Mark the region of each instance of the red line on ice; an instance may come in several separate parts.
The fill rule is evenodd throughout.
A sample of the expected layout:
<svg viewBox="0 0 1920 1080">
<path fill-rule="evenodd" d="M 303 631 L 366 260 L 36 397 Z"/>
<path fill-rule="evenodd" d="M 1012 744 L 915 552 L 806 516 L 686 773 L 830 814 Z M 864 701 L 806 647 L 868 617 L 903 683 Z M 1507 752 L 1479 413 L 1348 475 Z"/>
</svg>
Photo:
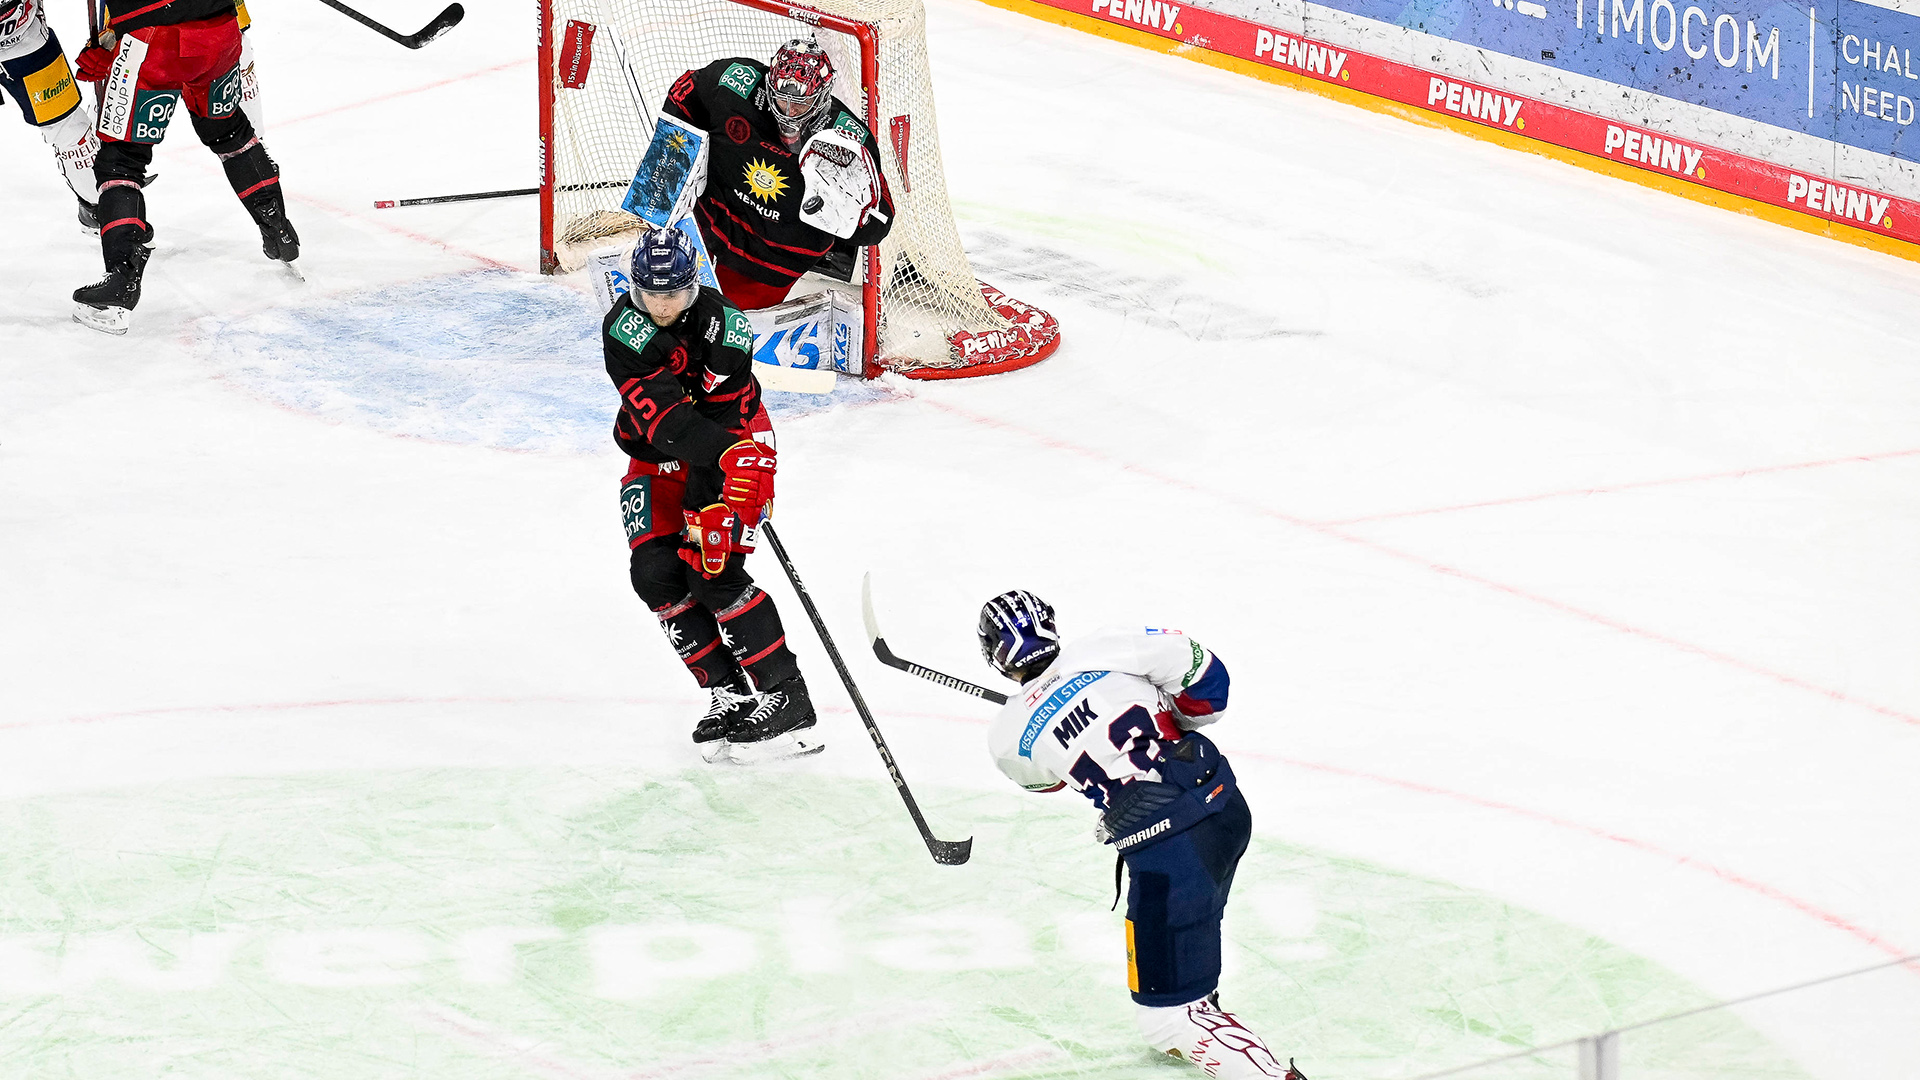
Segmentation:
<svg viewBox="0 0 1920 1080">
<path fill-rule="evenodd" d="M 478 263 L 490 269 L 517 271 L 523 271 L 522 267 L 499 261 L 428 235 L 410 230 L 380 219 L 369 217 L 303 193 L 289 193 L 289 198 L 339 216 L 419 242 L 433 246 L 449 253 Z"/>
<path fill-rule="evenodd" d="M 1694 857 L 1671 851 L 1649 842 L 1543 812 L 1479 796 L 1338 766 L 1246 751 L 1235 751 L 1234 756 L 1269 762 L 1366 781 L 1524 817 L 1668 859 L 1681 866 L 1698 869 L 1728 883 L 1786 905 L 1846 933 L 1891 956 L 1900 957 L 1910 956 L 1912 951 L 1889 942 L 1868 929 L 1767 884 Z"/>
<path fill-rule="evenodd" d="M 404 97 L 496 73 L 529 65 L 533 62 L 532 58 L 525 58 L 481 69 L 403 90 L 383 94 L 355 102 L 339 105 L 313 113 L 275 122 L 274 127 L 279 128 L 338 113 L 386 103 Z"/>
<path fill-rule="evenodd" d="M 1320 534 L 1436 573 L 1480 586 L 1632 636 L 1651 641 L 1786 685 L 1920 727 L 1920 717 L 1748 661 L 1739 657 L 1517 587 L 1448 564 L 1442 563 L 1339 529 L 1334 524 L 1307 519 L 1268 508 L 1252 505 L 1178 477 L 1118 459 L 1104 452 L 930 398 L 918 398 L 928 406 L 983 426 L 998 429 L 1199 495 L 1224 500 L 1259 515 Z"/>
<path fill-rule="evenodd" d="M 1890 943 L 1869 930 L 1774 887 L 1694 857 L 1674 852 L 1652 843 L 1543 812 L 1466 793 L 1334 765 L 1241 750 L 1235 756 L 1347 777 L 1507 813 L 1614 843 L 1706 873 L 1729 884 L 1786 905 L 1895 957 L 1909 955 L 1909 951 Z M 382 707 L 446 704 L 622 704 L 651 705 L 667 703 L 661 699 L 567 696 L 503 697 L 408 697 L 173 707 L 92 714 L 47 721 L 18 722 L 0 725 L 0 730 L 195 713 L 231 713 L 293 711 L 345 707 Z M 980 726 L 988 724 L 988 718 L 954 713 L 910 713 L 891 709 L 890 715 L 923 717 Z M 629 1080 L 671 1075 L 679 1069 L 705 1065 L 712 1059 L 698 1058 L 674 1066 L 672 1071 L 629 1074 Z M 788 1044 L 771 1040 L 746 1046 L 747 1050 L 765 1050 Z M 912 1014 L 896 1013 L 883 1018 L 898 1023 L 917 1019 Z M 850 708 L 827 706 L 822 711 L 850 714 Z"/>
<path fill-rule="evenodd" d="M 1418 510 L 1400 511 L 1323 521 L 1323 525 L 1342 526 L 1519 504 L 1571 497 L 1608 494 L 1649 488 L 1716 481 L 1850 464 L 1879 462 L 1920 455 L 1920 448 L 1897 451 L 1860 455 L 1681 477 L 1549 492 Z"/>
<path fill-rule="evenodd" d="M 1235 749 L 1230 756 L 1340 776 L 1502 812 L 1613 843 L 1670 861 L 1681 867 L 1702 871 L 1724 882 L 1785 905 L 1841 931 L 1889 955 L 1899 957 L 1910 955 L 1912 951 L 1892 943 L 1866 928 L 1779 889 L 1699 858 L 1670 850 L 1653 843 L 1530 808 L 1436 786 L 1335 765 L 1251 751 Z M 940 718 L 981 727 L 990 721 L 948 713 Z"/>
<path fill-rule="evenodd" d="M 999 1056 L 918 1078 L 918 1080 L 960 1080 L 964 1078 L 980 1076 L 1003 1070 L 1035 1064 L 1059 1058 L 1063 1052 L 1053 1047 L 1048 1046 Z"/>
</svg>

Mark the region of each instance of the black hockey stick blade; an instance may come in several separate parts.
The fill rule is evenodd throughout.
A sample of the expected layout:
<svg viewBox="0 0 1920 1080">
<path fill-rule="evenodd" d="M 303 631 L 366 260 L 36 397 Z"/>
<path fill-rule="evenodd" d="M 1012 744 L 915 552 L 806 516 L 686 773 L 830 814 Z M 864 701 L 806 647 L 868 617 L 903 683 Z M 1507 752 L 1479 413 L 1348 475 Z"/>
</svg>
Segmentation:
<svg viewBox="0 0 1920 1080">
<path fill-rule="evenodd" d="M 973 841 L 971 837 L 958 841 L 940 840 L 933 835 L 843 658 L 777 534 L 770 522 L 762 525 L 761 529 L 806 611 L 912 819 L 935 862 L 944 865 L 961 865 L 969 860 Z"/>
<path fill-rule="evenodd" d="M 869 641 L 877 658 L 886 665 L 960 692 L 998 704 L 1006 704 L 1007 695 L 995 691 L 900 658 L 891 651 L 879 629 L 871 600 L 871 573 L 863 576 L 862 600 L 863 616 Z"/>
<path fill-rule="evenodd" d="M 464 18 L 464 9 L 460 3 L 452 3 L 418 32 L 411 35 L 403 35 L 381 24 L 339 0 L 320 0 L 325 4 L 398 43 L 410 49 L 418 49 L 448 31 Z"/>
<path fill-rule="evenodd" d="M 511 189 L 396 200 L 375 200 L 373 208 L 385 208 L 406 207 L 527 196 L 538 194 L 540 188 L 531 188 Z"/>
</svg>

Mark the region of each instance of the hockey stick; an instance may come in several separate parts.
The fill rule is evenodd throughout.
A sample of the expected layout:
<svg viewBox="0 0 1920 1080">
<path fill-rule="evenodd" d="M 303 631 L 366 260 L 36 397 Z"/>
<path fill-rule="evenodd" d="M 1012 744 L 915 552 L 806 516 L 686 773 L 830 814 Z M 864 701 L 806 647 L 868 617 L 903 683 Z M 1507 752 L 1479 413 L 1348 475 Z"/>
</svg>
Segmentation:
<svg viewBox="0 0 1920 1080">
<path fill-rule="evenodd" d="M 460 3 L 452 3 L 417 33 L 410 35 L 402 35 L 370 18 L 339 0 L 321 0 L 321 2 L 390 39 L 410 49 L 418 49 L 457 25 L 464 18 L 464 9 Z"/>
<path fill-rule="evenodd" d="M 857 687 L 818 610 L 796 572 L 794 565 L 771 524 L 766 522 L 761 528 L 814 626 L 855 706 L 905 805 L 935 861 L 944 865 L 960 865 L 969 861 L 972 837 L 959 841 L 945 841 L 934 837 L 908 787 L 863 697 Z"/>
<path fill-rule="evenodd" d="M 374 208 L 406 207 L 535 195 L 541 189 L 537 188 L 514 189 L 395 200 L 375 200 Z"/>
<path fill-rule="evenodd" d="M 863 577 L 862 603 L 865 626 L 869 640 L 877 657 L 883 664 L 961 692 L 998 704 L 1005 704 L 1008 699 L 1006 695 L 995 691 L 900 658 L 891 651 L 879 629 L 871 600 L 870 573 Z"/>
<path fill-rule="evenodd" d="M 394 208 L 537 195 L 540 189 L 536 187 L 407 199 L 393 200 L 375 200 L 373 208 Z M 604 181 L 557 186 L 555 191 L 566 192 L 628 187 L 631 181 Z"/>
</svg>

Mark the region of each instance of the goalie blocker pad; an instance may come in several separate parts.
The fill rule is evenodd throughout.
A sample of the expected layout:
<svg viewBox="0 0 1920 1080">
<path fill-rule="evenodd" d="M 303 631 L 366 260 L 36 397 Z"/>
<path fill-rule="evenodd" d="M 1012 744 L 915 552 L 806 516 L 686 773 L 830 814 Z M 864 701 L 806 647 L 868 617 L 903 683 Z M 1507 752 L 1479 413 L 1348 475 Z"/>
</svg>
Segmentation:
<svg viewBox="0 0 1920 1080">
<path fill-rule="evenodd" d="M 814 134 L 804 146 L 799 161 L 804 187 L 804 196 L 799 216 L 802 221 L 841 239 L 850 238 L 878 209 L 880 189 L 873 161 L 860 143 L 840 131 L 828 129 Z"/>
<path fill-rule="evenodd" d="M 656 113 L 652 140 L 623 201 L 622 208 L 655 227 L 664 227 L 690 217 L 695 202 L 704 189 L 707 170 L 708 134 L 662 113 Z"/>
</svg>

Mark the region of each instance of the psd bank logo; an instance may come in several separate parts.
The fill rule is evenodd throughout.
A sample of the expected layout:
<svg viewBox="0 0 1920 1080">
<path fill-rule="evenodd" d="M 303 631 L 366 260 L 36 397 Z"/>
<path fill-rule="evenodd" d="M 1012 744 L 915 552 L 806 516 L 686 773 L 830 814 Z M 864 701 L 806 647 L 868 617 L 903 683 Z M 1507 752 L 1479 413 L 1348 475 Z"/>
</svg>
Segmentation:
<svg viewBox="0 0 1920 1080">
<path fill-rule="evenodd" d="M 137 91 L 131 122 L 131 130 L 127 141 L 137 143 L 157 143 L 162 140 L 167 126 L 179 101 L 179 92 L 168 90 L 164 91 Z"/>
</svg>

